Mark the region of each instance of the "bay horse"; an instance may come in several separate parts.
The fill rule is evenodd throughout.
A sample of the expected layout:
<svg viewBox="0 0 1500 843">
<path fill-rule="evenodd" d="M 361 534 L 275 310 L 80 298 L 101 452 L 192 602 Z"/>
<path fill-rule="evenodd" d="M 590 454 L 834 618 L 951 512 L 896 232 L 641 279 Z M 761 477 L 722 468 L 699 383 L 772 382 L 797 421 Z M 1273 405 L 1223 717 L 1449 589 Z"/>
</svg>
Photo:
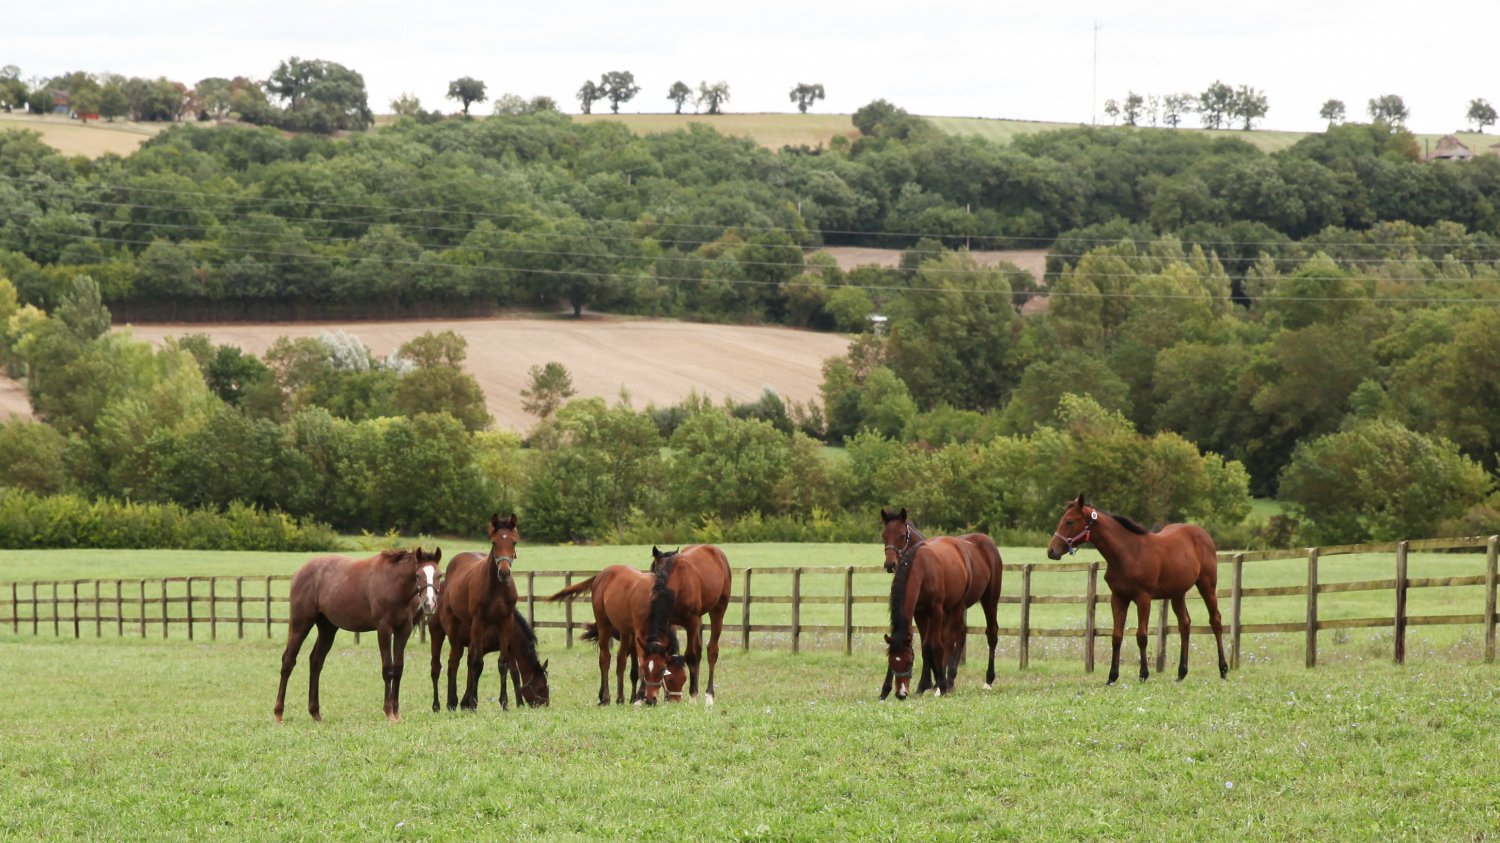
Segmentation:
<svg viewBox="0 0 1500 843">
<path fill-rule="evenodd" d="M 506 684 L 507 675 L 515 689 L 517 704 L 532 707 L 544 707 L 549 705 L 550 693 L 547 678 L 548 663 L 541 660 L 537 650 L 537 639 L 532 625 L 520 611 L 512 613 L 512 621 L 502 631 L 493 629 L 486 640 L 485 653 L 498 651 L 500 655 L 498 669 L 501 679 L 499 702 L 503 710 L 508 707 Z M 434 700 L 436 703 L 436 686 L 434 686 Z"/>
<path fill-rule="evenodd" d="M 510 624 L 518 598 L 510 567 L 517 557 L 517 518 L 513 513 L 504 521 L 496 514 L 492 518 L 487 530 L 491 546 L 487 554 L 469 552 L 457 554 L 451 559 L 446 572 L 445 586 L 430 628 L 431 636 L 431 668 L 434 687 L 434 710 L 437 702 L 436 686 L 440 672 L 441 651 L 444 638 L 450 641 L 447 706 L 450 711 L 458 707 L 473 711 L 478 707 L 478 684 L 487 644 L 493 643 L 498 650 L 502 643 L 501 635 Z M 456 676 L 459 662 L 468 650 L 466 691 L 461 700 L 457 698 Z"/>
<path fill-rule="evenodd" d="M 668 702 L 682 702 L 688 675 L 674 626 L 668 641 L 667 663 L 663 673 L 664 681 L 663 692 Z M 618 650 L 616 671 L 618 676 L 622 670 L 621 663 L 628 661 L 632 692 L 630 698 L 632 702 L 644 698 L 642 693 L 644 689 L 640 684 L 638 666 L 633 647 L 622 647 Z M 592 624 L 585 625 L 584 640 L 597 640 L 597 631 Z M 623 702 L 623 683 L 617 690 L 617 703 Z M 613 637 L 615 641 L 619 641 L 618 630 Z"/>
<path fill-rule="evenodd" d="M 419 547 L 413 550 L 391 549 L 361 561 L 342 555 L 323 555 L 309 560 L 293 576 L 289 601 L 288 638 L 283 655 L 274 715 L 277 722 L 282 722 L 287 684 L 303 642 L 314 626 L 318 631 L 309 662 L 309 713 L 314 721 L 320 721 L 319 676 L 339 628 L 355 632 L 377 631 L 385 690 L 384 711 L 389 721 L 399 720 L 399 689 L 404 666 L 404 649 L 418 615 L 431 615 L 439 600 L 438 566 L 442 549 L 425 552 Z"/>
<path fill-rule="evenodd" d="M 633 686 L 632 702 L 655 705 L 657 693 L 664 685 L 672 639 L 671 621 L 676 595 L 667 585 L 671 564 L 653 572 L 644 572 L 627 565 L 611 565 L 593 577 L 564 589 L 548 598 L 553 601 L 570 600 L 584 593 L 591 593 L 595 620 L 584 628 L 583 639 L 598 641 L 601 680 L 598 695 L 598 705 L 609 705 L 608 680 L 611 639 L 619 637 L 622 649 L 630 648 L 642 667 L 640 678 L 644 686 L 641 698 L 636 700 Z M 617 662 L 617 702 L 623 702 L 624 657 Z"/>
<path fill-rule="evenodd" d="M 1003 574 L 1003 561 L 995 543 L 987 534 L 975 532 L 955 537 L 937 537 L 931 541 L 940 542 L 961 541 L 970 546 L 965 560 L 969 566 L 969 583 L 965 595 L 965 603 L 954 630 L 955 640 L 950 639 L 949 644 L 957 647 L 949 659 L 948 686 L 950 690 L 967 643 L 966 609 L 978 602 L 984 610 L 989 657 L 984 689 L 992 689 L 996 677 L 995 656 L 998 640 L 998 605 L 1001 594 Z M 882 509 L 882 540 L 885 546 L 885 569 L 893 574 L 901 565 L 911 564 L 916 551 L 929 541 L 909 519 L 905 508 L 894 514 Z M 926 691 L 935 684 L 933 671 L 926 658 L 924 646 L 917 694 Z M 884 700 L 891 690 L 894 671 L 888 669 L 880 698 Z"/>
<path fill-rule="evenodd" d="M 675 552 L 664 552 L 653 546 L 652 572 L 669 569 L 668 587 L 677 594 L 671 622 L 686 631 L 686 647 L 683 654 L 690 677 L 689 702 L 695 702 L 699 691 L 699 672 L 703 649 L 702 616 L 708 613 L 710 628 L 708 648 L 708 679 L 704 697 L 705 705 L 714 705 L 715 673 L 724 616 L 731 598 L 732 577 L 726 555 L 717 545 L 689 545 Z"/>
<path fill-rule="evenodd" d="M 1140 680 L 1149 679 L 1146 650 L 1152 599 L 1169 599 L 1177 619 L 1181 643 L 1178 682 L 1187 675 L 1190 623 L 1186 602 L 1186 591 L 1195 585 L 1205 603 L 1218 649 L 1220 678 L 1227 678 L 1228 667 L 1223 646 L 1223 627 L 1217 599 L 1217 555 L 1215 543 L 1206 531 L 1193 524 L 1170 524 L 1151 532 L 1125 516 L 1113 515 L 1086 504 L 1083 493 L 1067 504 L 1047 549 L 1048 558 L 1056 560 L 1085 542 L 1092 542 L 1106 562 L 1105 580 L 1110 589 L 1113 620 L 1111 668 L 1107 684 L 1113 685 L 1118 679 L 1123 628 L 1130 602 L 1136 605 L 1138 625 L 1136 638 L 1140 653 Z"/>
</svg>

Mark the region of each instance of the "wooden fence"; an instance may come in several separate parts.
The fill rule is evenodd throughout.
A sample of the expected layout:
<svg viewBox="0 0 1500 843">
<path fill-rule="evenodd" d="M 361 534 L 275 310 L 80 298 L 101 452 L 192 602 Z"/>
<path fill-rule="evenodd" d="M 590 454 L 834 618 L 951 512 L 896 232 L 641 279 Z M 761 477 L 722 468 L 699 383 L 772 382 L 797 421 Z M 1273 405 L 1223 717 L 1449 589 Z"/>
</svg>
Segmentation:
<svg viewBox="0 0 1500 843">
<path fill-rule="evenodd" d="M 1484 659 L 1495 660 L 1498 537 L 1490 536 L 1229 554 L 1221 555 L 1219 594 L 1231 667 L 1239 667 L 1243 636 L 1267 633 L 1304 633 L 1306 666 L 1317 664 L 1320 631 L 1383 627 L 1392 629 L 1394 661 L 1405 662 L 1407 628 L 1434 625 L 1477 625 L 1482 627 Z M 102 637 L 107 629 L 115 636 L 208 638 L 273 637 L 286 620 L 290 576 L 218 576 L 152 579 L 94 579 L 0 583 L 0 628 L 20 633 Z M 852 652 L 857 637 L 888 632 L 889 576 L 879 567 L 821 567 L 749 567 L 734 571 L 735 595 L 725 625 L 725 642 L 748 649 L 755 633 L 762 644 L 800 651 L 805 638 L 840 641 L 846 654 Z M 1028 667 L 1032 641 L 1048 638 L 1080 638 L 1084 670 L 1093 672 L 1097 638 L 1109 636 L 1108 611 L 1101 634 L 1098 606 L 1109 602 L 1108 590 L 1100 585 L 1100 561 L 1007 564 L 1001 604 L 1018 606 L 1016 625 L 1000 627 L 1001 636 L 1016 639 L 1020 668 Z M 560 629 L 568 648 L 591 613 L 587 605 L 546 603 L 545 596 L 594 571 L 517 571 L 517 587 L 523 609 L 538 629 Z M 1482 551 L 1484 570 L 1459 576 L 1409 577 L 1407 571 L 1410 551 Z M 1483 612 L 1410 614 L 1407 601 L 1413 589 L 1465 588 L 1483 590 Z M 1393 577 L 1372 580 L 1328 581 L 1319 577 L 1320 562 L 1345 554 L 1391 554 Z M 1321 617 L 1322 595 L 1375 591 L 1390 592 L 1391 614 L 1374 617 Z M 1258 563 L 1306 559 L 1306 584 L 1246 587 L 1245 571 Z M 1269 606 L 1271 599 L 1305 598 L 1296 620 L 1246 622 L 1258 616 L 1244 604 Z M 1156 670 L 1164 670 L 1169 630 L 1167 601 L 1156 607 Z M 1055 625 L 1033 624 L 1033 613 L 1047 612 Z M 1206 624 L 1193 624 L 1194 635 L 1212 632 Z M 969 626 L 970 635 L 983 635 L 983 627 Z M 1478 554 L 1454 556 L 1468 564 Z M 1126 638 L 1134 634 L 1133 614 Z"/>
</svg>

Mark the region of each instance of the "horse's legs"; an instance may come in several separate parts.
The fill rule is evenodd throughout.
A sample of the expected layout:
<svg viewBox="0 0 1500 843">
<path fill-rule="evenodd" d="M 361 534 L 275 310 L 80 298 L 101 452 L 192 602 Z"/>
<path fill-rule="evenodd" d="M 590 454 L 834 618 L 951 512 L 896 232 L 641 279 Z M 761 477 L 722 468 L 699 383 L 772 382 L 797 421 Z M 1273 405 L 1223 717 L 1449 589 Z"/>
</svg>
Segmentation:
<svg viewBox="0 0 1500 843">
<path fill-rule="evenodd" d="M 441 710 L 439 695 L 439 681 L 441 673 L 441 653 L 444 636 L 444 631 L 441 623 L 433 623 L 428 626 L 431 642 L 431 673 L 433 696 L 432 709 L 435 713 Z"/>
<path fill-rule="evenodd" d="M 954 686 L 959 665 L 965 656 L 967 643 L 967 632 L 966 611 L 960 611 L 954 614 L 947 633 L 947 637 L 951 651 L 948 657 L 947 690 L 951 693 Z"/>
<path fill-rule="evenodd" d="M 714 704 L 716 666 L 719 654 L 719 641 L 723 626 L 723 619 L 728 603 L 727 598 L 712 609 L 710 615 L 710 635 L 707 647 L 709 672 L 705 704 L 710 705 Z"/>
<path fill-rule="evenodd" d="M 701 616 L 690 617 L 684 628 L 686 638 L 684 654 L 689 672 L 689 702 L 696 702 L 699 690 L 699 674 L 703 655 L 702 632 L 702 621 Z M 676 632 L 669 629 L 669 633 L 675 636 Z M 709 693 L 713 693 L 710 680 Z"/>
<path fill-rule="evenodd" d="M 314 721 L 321 721 L 319 698 L 319 677 L 327 654 L 331 648 L 338 628 L 330 621 L 320 615 L 316 621 L 318 632 L 310 658 L 309 667 L 309 713 Z"/>
<path fill-rule="evenodd" d="M 936 696 L 941 696 L 946 691 L 951 691 L 951 686 L 947 686 L 947 646 L 945 626 L 947 619 L 942 609 L 938 607 L 927 620 L 931 635 L 924 634 L 924 650 L 930 649 L 932 664 L 932 673 L 936 689 Z M 929 637 L 931 642 L 929 647 L 928 641 Z"/>
<path fill-rule="evenodd" d="M 468 669 L 465 691 L 459 707 L 476 712 L 478 705 L 478 682 L 483 669 L 484 645 L 487 629 L 481 623 L 477 616 L 471 626 L 468 643 L 467 665 Z"/>
<path fill-rule="evenodd" d="M 1150 593 L 1143 592 L 1136 597 L 1135 601 L 1137 612 L 1138 627 L 1136 637 L 1140 655 L 1140 679 L 1145 682 L 1149 677 L 1147 654 L 1148 633 L 1152 599 Z"/>
<path fill-rule="evenodd" d="M 396 719 L 393 709 L 393 690 L 395 686 L 395 665 L 393 648 L 392 631 L 381 626 L 377 631 L 378 648 L 381 656 L 384 693 L 383 711 L 389 720 Z"/>
<path fill-rule="evenodd" d="M 986 596 L 982 602 L 982 606 L 986 619 L 986 637 L 989 655 L 985 686 L 986 691 L 992 687 L 996 679 L 995 656 L 998 639 L 998 624 L 997 615 L 999 592 L 998 582 L 994 594 Z"/>
<path fill-rule="evenodd" d="M 390 720 L 399 721 L 400 717 L 399 711 L 400 705 L 399 699 L 401 682 L 404 671 L 404 652 L 410 636 L 412 628 L 411 624 L 404 624 L 393 631 L 393 645 L 392 649 L 393 669 L 393 675 L 391 693 L 391 711 Z"/>
<path fill-rule="evenodd" d="M 282 656 L 282 664 L 279 687 L 273 712 L 276 722 L 282 722 L 283 717 L 285 693 L 290 675 L 293 671 L 300 648 L 313 625 L 311 618 L 294 618 L 289 622 L 288 640 Z"/>
<path fill-rule="evenodd" d="M 1216 582 L 1209 582 L 1206 577 L 1198 581 L 1198 590 L 1204 601 L 1209 613 L 1209 622 L 1216 639 L 1219 659 L 1218 665 L 1221 678 L 1227 678 L 1228 666 L 1225 656 L 1223 641 L 1223 626 L 1218 604 L 1216 590 Z"/>
<path fill-rule="evenodd" d="M 1120 653 L 1127 610 L 1129 605 L 1127 599 L 1122 595 L 1111 592 L 1111 607 L 1113 623 L 1111 640 L 1112 648 L 1111 668 L 1109 674 L 1107 684 L 1112 685 L 1119 679 Z"/>
<path fill-rule="evenodd" d="M 464 654 L 466 644 L 455 636 L 449 638 L 449 653 L 447 675 L 447 689 L 446 706 L 449 711 L 455 711 L 458 706 L 457 679 L 458 668 Z"/>
<path fill-rule="evenodd" d="M 610 631 L 601 624 L 598 628 L 599 664 L 601 679 L 598 694 L 598 704 L 605 707 L 611 703 L 608 692 L 608 679 L 610 663 L 609 641 Z"/>
<path fill-rule="evenodd" d="M 1178 622 L 1178 628 L 1180 640 L 1180 657 L 1177 681 L 1182 681 L 1188 673 L 1190 620 L 1185 593 L 1171 599 L 1171 605 Z"/>
<path fill-rule="evenodd" d="M 919 650 L 921 663 L 920 669 L 921 677 L 914 693 L 918 696 L 936 685 L 935 668 L 936 659 L 931 656 L 930 649 L 932 642 L 928 627 L 928 621 L 925 617 L 921 619 L 913 618 L 920 640 Z"/>
<path fill-rule="evenodd" d="M 636 702 L 637 667 L 634 661 L 633 653 L 623 642 L 616 655 L 615 673 L 616 677 L 616 705 L 625 703 L 623 689 L 627 658 L 630 660 L 630 668 L 632 691 L 630 702 Z"/>
</svg>

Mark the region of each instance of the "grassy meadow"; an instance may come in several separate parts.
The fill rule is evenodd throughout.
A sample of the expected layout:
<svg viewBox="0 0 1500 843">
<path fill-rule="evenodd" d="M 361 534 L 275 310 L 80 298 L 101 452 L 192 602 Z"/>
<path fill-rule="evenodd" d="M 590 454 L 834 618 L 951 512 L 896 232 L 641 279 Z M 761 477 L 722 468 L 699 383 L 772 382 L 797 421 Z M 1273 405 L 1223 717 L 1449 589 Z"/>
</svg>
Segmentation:
<svg viewBox="0 0 1500 843">
<path fill-rule="evenodd" d="M 542 630 L 554 704 L 546 710 L 500 712 L 491 661 L 477 714 L 430 712 L 429 650 L 415 640 L 407 649 L 403 723 L 387 724 L 380 713 L 379 655 L 371 637 L 339 636 L 322 677 L 322 725 L 306 717 L 306 648 L 291 681 L 285 725 L 270 718 L 284 630 L 253 626 L 243 641 L 225 624 L 211 642 L 202 623 L 193 642 L 174 626 L 169 640 L 83 624 L 83 640 L 0 625 L 7 680 L 0 693 L 0 838 L 227 839 L 892 839 L 1483 840 L 1500 828 L 1499 732 L 1500 668 L 1483 662 L 1479 626 L 1413 627 L 1405 667 L 1391 664 L 1389 629 L 1325 631 L 1317 670 L 1302 667 L 1302 634 L 1246 636 L 1242 668 L 1221 682 L 1212 668 L 1211 638 L 1196 635 L 1188 680 L 1137 682 L 1128 666 L 1119 686 L 1104 686 L 1106 642 L 1096 674 L 1083 672 L 1079 638 L 1034 639 L 1029 669 L 1018 669 L 1016 639 L 1002 637 L 996 690 L 982 692 L 982 639 L 975 637 L 954 698 L 877 702 L 884 661 L 878 635 L 860 635 L 846 657 L 840 635 L 804 635 L 796 655 L 785 632 L 755 632 L 748 651 L 739 648 L 739 602 L 730 610 L 718 677 L 718 705 L 596 709 L 597 653 L 592 647 L 565 648 L 561 630 Z M 301 554 L 0 550 L 0 580 L 288 574 L 303 560 Z M 754 566 L 754 594 L 790 593 L 790 567 L 876 565 L 881 553 L 873 542 L 860 545 L 725 545 L 733 566 Z M 650 559 L 646 547 L 523 547 L 518 572 L 584 570 Z M 1478 588 L 1413 589 L 1413 613 L 1478 613 Z M 1392 561 L 1383 554 L 1323 558 L 1323 580 L 1390 578 Z M 1410 576 L 1467 575 L 1483 570 L 1483 553 L 1412 554 Z M 1390 614 L 1389 591 L 1324 595 L 1322 616 Z M 884 574 L 856 574 L 856 624 L 882 624 Z M 1306 583 L 1304 561 L 1246 563 L 1246 586 Z M 1305 597 L 1246 599 L 1246 622 L 1299 618 Z M 1035 626 L 1081 627 L 1081 605 L 1040 604 L 1031 610 Z M 1019 594 L 1020 563 L 1045 561 L 1039 548 L 1007 548 L 1006 595 Z M 1036 594 L 1081 594 L 1083 574 L 1036 574 Z M 842 595 L 843 574 L 804 574 L 804 595 Z M 842 606 L 804 606 L 803 623 L 842 624 Z M 786 623 L 789 605 L 753 606 L 754 623 Z M 1001 625 L 1015 626 L 1019 606 L 1002 604 Z M 537 591 L 549 594 L 562 579 L 537 576 Z M 560 617 L 561 607 L 537 604 L 537 619 Z"/>
</svg>

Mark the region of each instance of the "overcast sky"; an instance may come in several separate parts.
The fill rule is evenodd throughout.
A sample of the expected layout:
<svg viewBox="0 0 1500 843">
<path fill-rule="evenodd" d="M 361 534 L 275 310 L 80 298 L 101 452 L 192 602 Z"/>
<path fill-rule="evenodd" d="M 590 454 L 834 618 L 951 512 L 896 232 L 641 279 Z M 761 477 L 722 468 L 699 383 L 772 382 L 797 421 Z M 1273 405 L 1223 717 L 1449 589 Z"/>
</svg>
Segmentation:
<svg viewBox="0 0 1500 843">
<path fill-rule="evenodd" d="M 9 4 L 0 38 L 0 64 L 16 64 L 27 77 L 83 69 L 195 82 L 209 76 L 264 78 L 287 56 L 336 61 L 364 74 L 373 111 L 388 112 L 391 98 L 410 90 L 429 108 L 455 109 L 444 97 L 449 80 L 468 75 L 486 81 L 490 94 L 550 95 L 574 113 L 578 86 L 608 70 L 630 70 L 643 90 L 622 112 L 671 111 L 666 92 L 673 82 L 726 81 L 732 93 L 726 112 L 791 111 L 788 92 L 797 82 L 823 83 L 828 95 L 815 111 L 846 114 L 879 97 L 915 113 L 1074 122 L 1104 121 L 1102 101 L 1138 93 L 1199 92 L 1215 80 L 1261 88 L 1270 100 L 1264 129 L 1321 129 L 1318 110 L 1329 97 L 1345 101 L 1351 118 L 1364 119 L 1368 99 L 1390 92 L 1404 97 L 1414 132 L 1461 130 L 1471 98 L 1500 104 L 1500 74 L 1494 57 L 1500 38 L 1500 1 L 1471 0 L 1435 5 L 1387 0 L 1271 0 L 1233 4 L 1203 0 L 1032 0 L 1028 3 L 890 0 L 723 3 L 710 0 L 538 3 L 383 0 L 270 0 L 226 5 L 189 0 L 58 0 Z M 1097 21 L 1097 97 L 1094 26 Z"/>
</svg>

